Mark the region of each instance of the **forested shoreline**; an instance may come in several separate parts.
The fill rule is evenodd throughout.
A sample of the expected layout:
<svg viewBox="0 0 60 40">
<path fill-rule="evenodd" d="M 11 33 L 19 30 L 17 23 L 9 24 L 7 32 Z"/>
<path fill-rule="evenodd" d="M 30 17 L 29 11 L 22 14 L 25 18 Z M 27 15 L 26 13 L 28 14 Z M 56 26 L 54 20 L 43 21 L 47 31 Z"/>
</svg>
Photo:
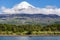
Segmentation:
<svg viewBox="0 0 60 40">
<path fill-rule="evenodd" d="M 30 24 L 22 25 L 18 25 L 6 24 L 0 24 L 0 35 L 60 35 L 60 24 L 54 24 L 43 26 L 36 24 L 28 25 Z"/>
</svg>

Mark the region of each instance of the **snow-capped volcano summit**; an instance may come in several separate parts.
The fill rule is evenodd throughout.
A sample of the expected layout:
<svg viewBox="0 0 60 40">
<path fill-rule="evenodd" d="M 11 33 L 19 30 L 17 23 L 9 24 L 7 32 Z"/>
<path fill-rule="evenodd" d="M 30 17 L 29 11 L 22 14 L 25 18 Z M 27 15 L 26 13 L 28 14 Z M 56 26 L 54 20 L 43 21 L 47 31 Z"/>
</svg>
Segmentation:
<svg viewBox="0 0 60 40">
<path fill-rule="evenodd" d="M 21 13 L 26 13 L 26 14 L 29 13 L 30 14 L 36 13 L 37 10 L 36 10 L 36 7 L 32 5 L 25 1 L 22 2 L 16 5 L 12 8 L 13 10 L 12 11 L 14 12 L 14 14 L 17 13 L 21 14 Z M 35 12 L 34 12 L 35 11 Z"/>
<path fill-rule="evenodd" d="M 27 9 L 31 7 L 32 8 L 36 8 L 34 6 L 25 1 L 22 2 L 14 7 L 15 9 L 17 6 L 17 9 L 23 9 L 21 8 L 26 9 Z"/>
</svg>

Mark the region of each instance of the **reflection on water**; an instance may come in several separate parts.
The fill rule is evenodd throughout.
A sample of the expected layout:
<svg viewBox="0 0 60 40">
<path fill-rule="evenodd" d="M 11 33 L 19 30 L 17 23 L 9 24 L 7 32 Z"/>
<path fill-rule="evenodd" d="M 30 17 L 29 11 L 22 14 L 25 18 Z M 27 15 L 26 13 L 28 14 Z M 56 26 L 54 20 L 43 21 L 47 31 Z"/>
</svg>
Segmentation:
<svg viewBox="0 0 60 40">
<path fill-rule="evenodd" d="M 0 36 L 0 40 L 30 40 L 30 38 L 28 37 L 8 37 L 4 36 L 6 37 Z"/>
<path fill-rule="evenodd" d="M 0 40 L 60 40 L 60 39 L 59 35 L 58 37 L 44 37 L 46 36 L 42 37 L 41 36 L 39 37 L 29 37 L 27 36 L 28 37 L 23 36 L 25 37 L 21 36 L 23 37 L 20 36 L 16 37 L 12 36 L 14 37 L 10 37 L 6 36 L 8 37 L 4 36 L 5 37 L 0 36 Z"/>
<path fill-rule="evenodd" d="M 16 37 L 17 40 L 30 40 L 30 38 L 28 37 Z"/>
</svg>

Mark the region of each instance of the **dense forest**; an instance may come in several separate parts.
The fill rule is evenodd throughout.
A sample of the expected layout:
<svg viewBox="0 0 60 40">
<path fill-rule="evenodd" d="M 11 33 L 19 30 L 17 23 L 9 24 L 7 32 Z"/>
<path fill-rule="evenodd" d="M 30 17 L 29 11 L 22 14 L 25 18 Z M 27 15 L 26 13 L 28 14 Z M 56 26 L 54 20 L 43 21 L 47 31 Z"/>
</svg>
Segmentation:
<svg viewBox="0 0 60 40">
<path fill-rule="evenodd" d="M 28 25 L 30 24 L 22 25 L 18 25 L 6 24 L 0 24 L 0 35 L 35 35 L 48 34 L 60 34 L 60 24 L 55 24 L 44 26 L 43 26 L 36 24 Z"/>
</svg>

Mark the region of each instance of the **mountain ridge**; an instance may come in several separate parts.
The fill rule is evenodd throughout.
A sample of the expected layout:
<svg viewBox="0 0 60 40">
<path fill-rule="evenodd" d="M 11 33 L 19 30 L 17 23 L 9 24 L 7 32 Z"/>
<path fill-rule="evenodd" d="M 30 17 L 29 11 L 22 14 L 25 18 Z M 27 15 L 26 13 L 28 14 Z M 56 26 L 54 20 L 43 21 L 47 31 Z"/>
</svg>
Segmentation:
<svg viewBox="0 0 60 40">
<path fill-rule="evenodd" d="M 52 15 L 52 14 L 47 15 L 43 14 L 27 14 L 24 13 L 20 14 L 0 14 L 0 17 L 13 17 L 17 16 L 18 18 L 18 16 L 25 17 L 33 17 L 31 18 L 36 17 L 36 18 L 39 17 L 43 17 L 41 18 L 46 17 L 55 18 L 59 18 L 60 16 L 59 16 L 55 14 Z"/>
</svg>

